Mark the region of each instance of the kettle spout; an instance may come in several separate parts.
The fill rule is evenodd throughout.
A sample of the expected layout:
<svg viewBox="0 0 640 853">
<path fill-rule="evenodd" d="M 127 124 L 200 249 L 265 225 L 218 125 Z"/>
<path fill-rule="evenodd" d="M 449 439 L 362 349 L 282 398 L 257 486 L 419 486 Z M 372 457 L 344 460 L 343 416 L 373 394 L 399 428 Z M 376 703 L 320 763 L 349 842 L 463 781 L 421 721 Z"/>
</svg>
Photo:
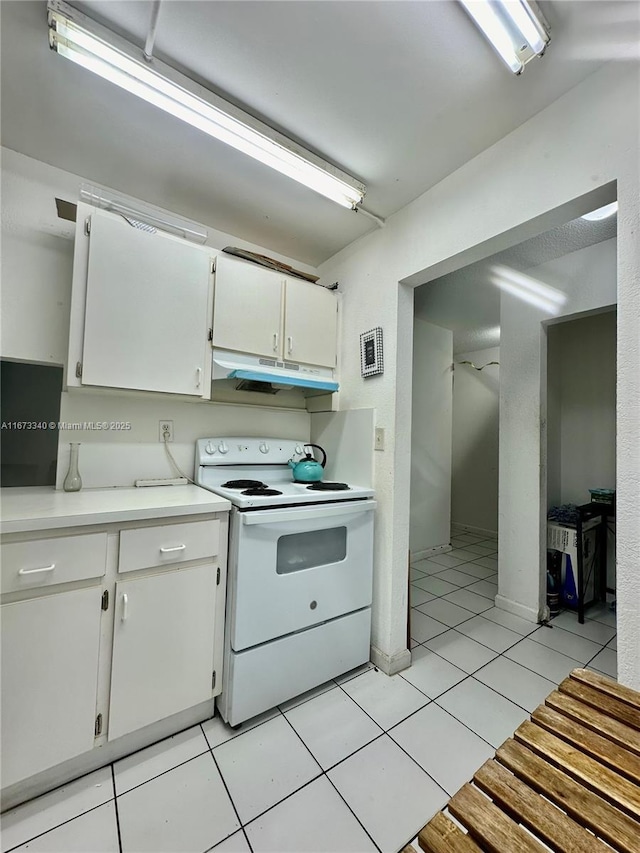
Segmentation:
<svg viewBox="0 0 640 853">
<path fill-rule="evenodd" d="M 288 463 L 287 463 L 290 468 L 295 468 L 296 464 L 295 460 L 292 458 L 288 460 Z"/>
</svg>

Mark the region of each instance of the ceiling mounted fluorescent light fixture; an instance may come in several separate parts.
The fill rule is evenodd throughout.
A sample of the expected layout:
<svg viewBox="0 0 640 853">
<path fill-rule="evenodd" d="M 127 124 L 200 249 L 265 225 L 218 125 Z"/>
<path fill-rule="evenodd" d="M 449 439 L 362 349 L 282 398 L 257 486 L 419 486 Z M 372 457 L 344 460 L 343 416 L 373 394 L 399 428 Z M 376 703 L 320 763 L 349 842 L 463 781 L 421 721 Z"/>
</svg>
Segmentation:
<svg viewBox="0 0 640 853">
<path fill-rule="evenodd" d="M 599 221 L 615 214 L 618 210 L 618 202 L 616 201 L 583 215 L 581 218 L 588 221 Z"/>
<path fill-rule="evenodd" d="M 548 24 L 535 3 L 524 0 L 459 0 L 465 9 L 485 35 L 507 66 L 516 74 L 520 74 L 528 62 L 544 53 L 550 40 Z"/>
<path fill-rule="evenodd" d="M 345 207 L 353 209 L 361 202 L 365 193 L 364 185 L 326 161 L 157 60 L 144 61 L 142 51 L 59 0 L 48 0 L 49 46 L 61 55 L 213 137 L 229 145 Z"/>
</svg>

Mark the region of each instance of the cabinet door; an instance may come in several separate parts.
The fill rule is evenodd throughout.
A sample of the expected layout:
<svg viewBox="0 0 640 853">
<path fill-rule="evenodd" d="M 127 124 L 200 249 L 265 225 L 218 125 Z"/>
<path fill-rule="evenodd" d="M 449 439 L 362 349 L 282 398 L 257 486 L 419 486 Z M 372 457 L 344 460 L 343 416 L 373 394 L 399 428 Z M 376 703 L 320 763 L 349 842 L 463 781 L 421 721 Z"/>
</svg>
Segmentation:
<svg viewBox="0 0 640 853">
<path fill-rule="evenodd" d="M 332 292 L 320 286 L 297 280 L 286 279 L 285 303 L 284 358 L 297 362 L 332 367 L 336 367 L 337 327 L 337 300 Z"/>
<path fill-rule="evenodd" d="M 216 264 L 213 333 L 213 347 L 274 358 L 281 358 L 281 310 L 283 279 L 272 271 L 224 256 L 218 256 Z"/>
<path fill-rule="evenodd" d="M 157 391 L 207 397 L 210 393 L 206 360 L 208 353 L 208 297 L 211 279 L 209 254 L 203 249 L 161 234 L 143 231 L 98 210 L 91 216 L 82 369 L 82 384 L 88 385 Z"/>
<path fill-rule="evenodd" d="M 113 739 L 210 699 L 213 695 L 212 686 L 216 584 L 216 568 L 212 563 L 199 567 L 169 572 L 136 580 L 128 580 L 116 584 L 114 636 L 109 717 L 109 739 Z"/>
<path fill-rule="evenodd" d="M 7 786 L 92 749 L 94 736 L 101 607 L 101 588 L 92 588 L 44 596 L 40 598 L 2 605 L 2 700 L 2 784 Z"/>
</svg>

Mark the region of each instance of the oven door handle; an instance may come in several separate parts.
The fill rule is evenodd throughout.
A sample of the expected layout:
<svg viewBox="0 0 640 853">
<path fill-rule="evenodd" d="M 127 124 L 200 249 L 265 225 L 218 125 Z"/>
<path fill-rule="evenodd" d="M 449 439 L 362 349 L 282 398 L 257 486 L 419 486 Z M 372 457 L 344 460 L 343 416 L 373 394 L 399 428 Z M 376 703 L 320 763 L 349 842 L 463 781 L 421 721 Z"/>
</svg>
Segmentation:
<svg viewBox="0 0 640 853">
<path fill-rule="evenodd" d="M 376 501 L 370 500 L 361 500 L 356 502 L 325 505 L 312 508 L 303 505 L 298 509 L 289 508 L 280 510 L 276 509 L 264 511 L 242 513 L 242 524 L 249 525 L 289 522 L 297 522 L 332 517 L 342 517 L 372 511 L 376 508 Z"/>
</svg>

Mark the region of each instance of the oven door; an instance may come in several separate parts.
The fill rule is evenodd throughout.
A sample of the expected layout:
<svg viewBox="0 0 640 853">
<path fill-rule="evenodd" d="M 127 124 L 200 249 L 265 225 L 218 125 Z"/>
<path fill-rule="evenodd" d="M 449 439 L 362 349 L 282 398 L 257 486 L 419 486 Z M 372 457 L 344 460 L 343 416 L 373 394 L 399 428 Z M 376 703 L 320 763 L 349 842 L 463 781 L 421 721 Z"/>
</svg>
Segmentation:
<svg viewBox="0 0 640 853">
<path fill-rule="evenodd" d="M 231 649 L 240 651 L 369 606 L 372 599 L 373 531 L 373 511 L 376 504 L 371 500 L 287 508 L 277 508 L 233 514 L 228 617 L 229 621 Z"/>
</svg>

